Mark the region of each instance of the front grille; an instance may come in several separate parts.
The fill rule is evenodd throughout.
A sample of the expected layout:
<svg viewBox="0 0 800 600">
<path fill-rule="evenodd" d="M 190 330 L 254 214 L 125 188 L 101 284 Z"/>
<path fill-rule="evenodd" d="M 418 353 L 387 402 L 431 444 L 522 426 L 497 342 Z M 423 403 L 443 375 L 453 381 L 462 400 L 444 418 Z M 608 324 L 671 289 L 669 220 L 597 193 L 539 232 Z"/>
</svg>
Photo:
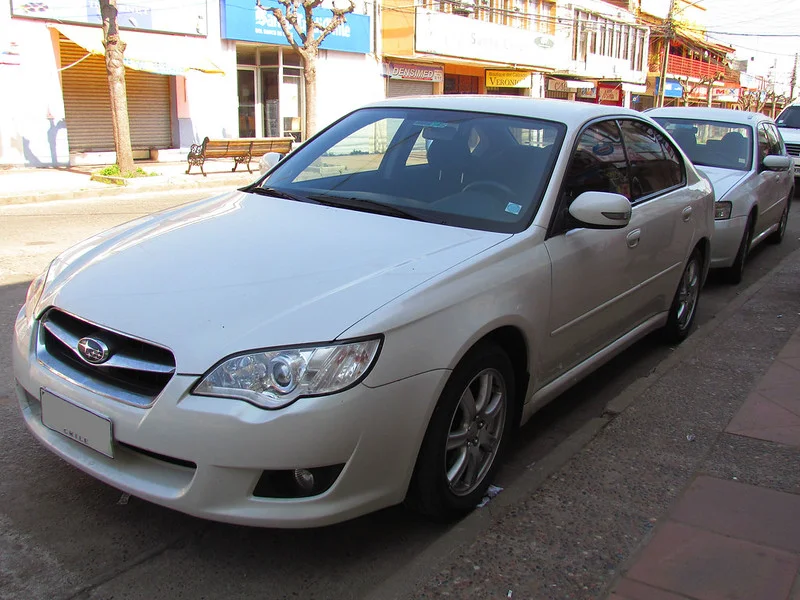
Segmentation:
<svg viewBox="0 0 800 600">
<path fill-rule="evenodd" d="M 785 143 L 786 147 L 789 154 L 795 156 L 800 156 L 800 143 Z"/>
<path fill-rule="evenodd" d="M 40 319 L 37 352 L 37 358 L 49 368 L 82 386 L 102 394 L 136 406 L 150 406 L 175 373 L 175 360 L 173 354 L 165 348 L 96 325 L 56 309 L 51 309 Z M 78 341 L 85 337 L 101 340 L 110 350 L 110 357 L 101 364 L 92 364 L 83 359 L 78 350 Z"/>
</svg>

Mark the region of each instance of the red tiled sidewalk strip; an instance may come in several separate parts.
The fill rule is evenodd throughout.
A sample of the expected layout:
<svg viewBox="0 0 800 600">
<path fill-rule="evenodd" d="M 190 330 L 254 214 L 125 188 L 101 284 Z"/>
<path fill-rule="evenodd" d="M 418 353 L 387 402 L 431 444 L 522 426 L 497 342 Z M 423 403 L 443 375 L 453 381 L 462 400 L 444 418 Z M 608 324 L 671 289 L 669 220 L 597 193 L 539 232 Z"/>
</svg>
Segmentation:
<svg viewBox="0 0 800 600">
<path fill-rule="evenodd" d="M 618 583 L 613 592 L 626 600 L 677 600 L 682 597 L 694 600 L 787 600 L 800 567 L 800 555 L 721 535 L 669 520 L 661 527 L 624 579 Z M 646 585 L 634 587 L 636 582 Z"/>
<path fill-rule="evenodd" d="M 800 448 L 800 332 L 796 332 L 778 356 L 756 388 L 748 397 L 726 428 L 728 433 L 771 441 Z"/>
</svg>

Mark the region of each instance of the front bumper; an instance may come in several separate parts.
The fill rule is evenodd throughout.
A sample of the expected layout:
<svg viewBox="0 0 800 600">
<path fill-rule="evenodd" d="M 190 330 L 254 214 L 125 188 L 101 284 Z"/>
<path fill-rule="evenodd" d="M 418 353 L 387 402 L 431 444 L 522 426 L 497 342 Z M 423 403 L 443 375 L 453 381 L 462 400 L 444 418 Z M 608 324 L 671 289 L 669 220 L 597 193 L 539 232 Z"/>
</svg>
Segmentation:
<svg viewBox="0 0 800 600">
<path fill-rule="evenodd" d="M 16 325 L 12 356 L 17 395 L 26 425 L 42 444 L 72 464 L 99 479 L 130 494 L 199 517 L 240 524 L 276 527 L 309 527 L 333 524 L 403 501 L 428 420 L 450 372 L 443 370 L 432 371 L 372 389 L 362 384 L 337 395 L 299 400 L 283 410 L 269 411 L 235 400 L 190 395 L 197 376 L 174 375 L 151 408 L 133 407 L 92 392 L 44 367 L 36 358 L 31 336 L 36 327 L 19 314 Z M 40 390 L 44 389 L 112 420 L 115 458 L 109 458 L 43 425 L 41 417 Z M 320 495 L 303 498 L 267 498 L 253 496 L 255 486 L 264 471 L 317 467 L 344 463 L 345 467 L 331 487 Z"/>
<path fill-rule="evenodd" d="M 714 225 L 714 232 L 711 245 L 711 268 L 724 268 L 732 266 L 738 252 L 744 234 L 747 221 L 747 215 L 724 220 L 715 220 Z"/>
</svg>

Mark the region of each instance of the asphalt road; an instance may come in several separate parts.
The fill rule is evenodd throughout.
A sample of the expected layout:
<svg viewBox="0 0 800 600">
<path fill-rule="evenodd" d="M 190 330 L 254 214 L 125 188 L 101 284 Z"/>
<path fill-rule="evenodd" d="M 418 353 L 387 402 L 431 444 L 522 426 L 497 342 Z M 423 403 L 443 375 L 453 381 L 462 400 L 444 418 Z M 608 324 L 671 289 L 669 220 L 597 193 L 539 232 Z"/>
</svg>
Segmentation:
<svg viewBox="0 0 800 600">
<path fill-rule="evenodd" d="M 287 531 L 246 528 L 201 521 L 136 499 L 123 497 L 120 492 L 90 478 L 40 447 L 25 429 L 11 395 L 12 383 L 8 353 L 14 317 L 24 299 L 27 283 L 60 250 L 85 237 L 116 224 L 178 203 L 144 196 L 133 201 L 79 201 L 0 207 L 0 374 L 0 466 L 0 598 L 114 598 L 359 598 L 399 571 L 429 545 L 447 540 L 449 527 L 431 524 L 397 507 L 336 526 L 315 530 Z M 530 421 L 496 482 L 504 488 L 584 423 L 602 414 L 605 404 L 636 379 L 652 371 L 672 350 L 652 339 L 642 341 L 558 399 Z M 699 324 L 709 321 L 743 290 L 800 245 L 800 202 L 795 201 L 786 238 L 781 246 L 763 246 L 753 252 L 742 284 L 731 287 L 713 276 L 703 291 L 698 314 Z"/>
</svg>

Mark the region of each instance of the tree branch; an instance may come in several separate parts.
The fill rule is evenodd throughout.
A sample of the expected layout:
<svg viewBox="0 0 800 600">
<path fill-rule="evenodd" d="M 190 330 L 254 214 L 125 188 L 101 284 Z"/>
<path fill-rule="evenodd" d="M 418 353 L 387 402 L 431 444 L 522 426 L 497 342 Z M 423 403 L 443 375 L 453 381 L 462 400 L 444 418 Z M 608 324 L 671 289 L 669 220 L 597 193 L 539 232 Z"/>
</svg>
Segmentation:
<svg viewBox="0 0 800 600">
<path fill-rule="evenodd" d="M 277 20 L 287 40 L 294 49 L 302 54 L 307 44 L 307 40 L 306 33 L 302 31 L 299 25 L 297 17 L 297 8 L 292 0 L 276 0 L 286 8 L 286 14 L 279 8 L 266 7 L 262 5 L 260 0 L 256 0 L 256 7 L 273 14 Z M 294 31 L 300 37 L 302 44 L 298 44 L 294 36 Z"/>
</svg>

